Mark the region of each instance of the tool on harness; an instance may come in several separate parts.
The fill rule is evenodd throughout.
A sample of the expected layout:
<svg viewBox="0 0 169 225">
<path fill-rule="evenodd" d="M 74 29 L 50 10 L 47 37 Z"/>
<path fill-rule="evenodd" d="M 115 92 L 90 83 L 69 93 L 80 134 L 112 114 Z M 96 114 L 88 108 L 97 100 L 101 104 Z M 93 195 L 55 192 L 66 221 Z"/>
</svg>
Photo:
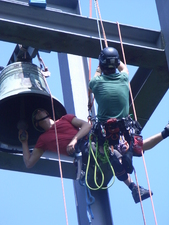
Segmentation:
<svg viewBox="0 0 169 225">
<path fill-rule="evenodd" d="M 120 135 L 119 142 L 119 144 L 115 147 L 121 154 L 122 155 L 123 155 L 128 151 L 129 147 L 129 145 L 127 141 L 126 141 L 124 136 L 122 135 Z"/>
<path fill-rule="evenodd" d="M 104 123 L 101 123 L 97 121 L 96 122 L 95 126 L 93 127 L 95 135 L 98 135 L 99 143 L 99 145 L 102 145 L 107 139 L 109 142 L 109 146 L 113 145 L 115 149 L 119 150 L 119 152 L 123 155 L 129 150 L 129 146 L 131 147 L 134 156 L 140 156 L 141 154 L 142 149 L 143 145 L 143 142 L 141 134 L 142 127 L 140 125 L 138 121 L 134 121 L 129 115 L 128 117 L 117 120 L 116 118 L 112 118 L 108 120 Z M 105 135 L 107 136 L 103 135 L 103 130 Z"/>
<path fill-rule="evenodd" d="M 109 146 L 112 146 L 120 152 L 122 156 L 122 162 L 125 168 L 127 173 L 132 173 L 133 171 L 132 159 L 133 155 L 135 156 L 139 156 L 141 155 L 143 140 L 142 142 L 142 137 L 140 134 L 142 129 L 140 125 L 137 121 L 133 121 L 131 117 L 129 115 L 128 117 L 117 120 L 116 118 L 112 118 L 103 123 L 104 122 L 98 122 L 98 120 L 97 119 L 93 127 L 93 132 L 98 138 L 99 145 L 103 146 L 106 140 L 108 142 Z"/>
</svg>

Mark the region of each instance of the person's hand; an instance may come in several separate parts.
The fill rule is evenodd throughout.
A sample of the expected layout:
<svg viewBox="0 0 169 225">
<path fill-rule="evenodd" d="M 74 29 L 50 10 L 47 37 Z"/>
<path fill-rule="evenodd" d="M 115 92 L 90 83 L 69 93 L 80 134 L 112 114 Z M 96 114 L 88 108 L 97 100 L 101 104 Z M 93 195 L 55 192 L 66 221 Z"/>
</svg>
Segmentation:
<svg viewBox="0 0 169 225">
<path fill-rule="evenodd" d="M 78 140 L 74 139 L 68 144 L 67 149 L 67 151 L 68 155 L 72 155 L 75 151 L 75 146 L 77 142 L 77 141 Z"/>
<path fill-rule="evenodd" d="M 21 143 L 27 142 L 28 140 L 28 134 L 26 130 L 24 130 L 20 129 L 18 133 L 18 138 Z"/>
<path fill-rule="evenodd" d="M 94 77 L 99 76 L 100 76 L 102 72 L 100 66 L 98 66 L 95 73 Z"/>
</svg>

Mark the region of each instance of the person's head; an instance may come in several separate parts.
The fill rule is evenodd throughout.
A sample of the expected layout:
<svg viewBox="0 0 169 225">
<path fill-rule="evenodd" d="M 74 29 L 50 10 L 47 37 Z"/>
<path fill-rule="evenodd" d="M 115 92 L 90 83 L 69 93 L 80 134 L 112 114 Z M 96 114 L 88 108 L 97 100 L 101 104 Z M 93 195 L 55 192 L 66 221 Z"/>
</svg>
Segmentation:
<svg viewBox="0 0 169 225">
<path fill-rule="evenodd" d="M 39 108 L 35 110 L 32 115 L 32 122 L 35 129 L 42 132 L 43 131 L 45 130 L 42 128 L 45 120 L 48 118 L 49 118 L 49 114 L 45 109 Z"/>
<path fill-rule="evenodd" d="M 100 52 L 99 59 L 99 65 L 103 73 L 107 75 L 111 74 L 116 72 L 116 68 L 120 65 L 119 53 L 118 52 L 115 48 L 111 47 L 107 47 L 105 48 Z"/>
</svg>

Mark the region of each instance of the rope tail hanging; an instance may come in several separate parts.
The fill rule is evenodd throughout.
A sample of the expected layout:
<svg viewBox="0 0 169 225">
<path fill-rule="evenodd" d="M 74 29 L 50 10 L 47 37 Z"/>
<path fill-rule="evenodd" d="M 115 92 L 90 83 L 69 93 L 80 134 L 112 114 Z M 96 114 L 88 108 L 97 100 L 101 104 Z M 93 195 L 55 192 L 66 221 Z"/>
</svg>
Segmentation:
<svg viewBox="0 0 169 225">
<path fill-rule="evenodd" d="M 55 135 L 57 150 L 59 163 L 59 167 L 61 180 L 62 190 L 64 203 L 64 207 L 66 220 L 66 225 L 68 225 L 68 217 L 66 205 L 66 201 L 64 189 L 63 179 L 63 175 L 61 162 L 60 153 L 58 140 L 57 129 L 55 121 L 56 121 L 55 117 L 55 113 L 53 101 L 52 95 L 48 85 L 46 79 L 45 75 L 42 76 L 44 76 L 44 80 L 49 92 L 51 100 L 51 104 L 53 117 L 54 123 Z M 47 68 L 44 63 L 42 59 L 39 54 L 39 52 L 37 56 L 38 58 L 45 68 Z"/>
<path fill-rule="evenodd" d="M 151 192 L 150 185 L 149 181 L 148 174 L 147 170 L 144 156 L 143 151 L 142 152 L 142 157 L 143 161 L 146 174 L 146 176 L 148 184 L 150 197 L 153 211 L 155 222 L 156 225 L 157 225 L 157 221 L 155 211 L 152 197 Z M 123 44 L 121 35 L 120 26 L 118 22 L 117 23 L 118 29 L 120 40 L 121 46 L 123 57 L 123 59 L 126 66 L 126 60 L 124 52 Z M 137 117 L 136 113 L 135 106 L 132 93 L 130 83 L 129 84 L 130 93 L 132 104 L 135 119 L 137 122 Z M 138 182 L 137 183 L 137 184 L 139 192 L 140 201 L 143 214 L 144 220 L 145 223 L 145 220 L 142 204 L 140 193 Z M 137 181 L 137 178 L 135 169 L 134 169 L 136 181 Z"/>
</svg>

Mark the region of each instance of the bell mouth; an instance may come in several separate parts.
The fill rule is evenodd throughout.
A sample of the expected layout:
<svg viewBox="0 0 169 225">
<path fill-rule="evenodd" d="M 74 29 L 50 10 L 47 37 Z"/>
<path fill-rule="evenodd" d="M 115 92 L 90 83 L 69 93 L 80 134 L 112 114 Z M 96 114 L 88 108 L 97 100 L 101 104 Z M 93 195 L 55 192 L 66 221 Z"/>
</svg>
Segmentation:
<svg viewBox="0 0 169 225">
<path fill-rule="evenodd" d="M 52 110 L 51 99 L 49 95 L 43 95 L 31 93 L 27 94 L 28 93 L 20 93 L 20 94 L 10 97 L 4 99 L 0 101 L 0 128 L 1 126 L 0 133 L 0 142 L 13 146 L 18 147 L 16 146 L 21 146 L 21 144 L 18 139 L 18 131 L 17 124 L 19 120 L 24 119 L 25 119 L 28 125 L 27 131 L 29 135 L 28 145 L 33 148 L 40 134 L 40 132 L 35 129 L 32 122 L 32 113 L 38 108 L 45 108 L 49 113 L 49 114 L 53 120 Z M 62 117 L 62 116 L 66 114 L 66 111 L 62 104 L 55 98 L 53 96 L 53 100 L 55 115 L 55 120 L 56 120 Z M 24 108 L 20 108 L 23 101 L 24 99 Z"/>
<path fill-rule="evenodd" d="M 28 143 L 30 147 L 34 147 L 38 138 L 40 134 L 34 127 L 32 123 L 32 113 L 38 108 L 44 108 L 49 114 L 53 119 L 53 112 L 51 102 L 51 97 L 49 93 L 43 76 L 39 67 L 31 63 L 25 62 L 18 62 L 9 65 L 5 68 L 4 68 L 0 74 L 0 128 L 0 143 L 6 144 L 15 147 L 21 147 L 21 143 L 18 139 L 18 130 L 17 125 L 20 120 L 25 120 L 28 125 L 27 131 L 29 136 Z M 53 101 L 55 116 L 56 120 L 66 114 L 66 111 L 64 107 L 56 98 L 52 97 Z"/>
</svg>

